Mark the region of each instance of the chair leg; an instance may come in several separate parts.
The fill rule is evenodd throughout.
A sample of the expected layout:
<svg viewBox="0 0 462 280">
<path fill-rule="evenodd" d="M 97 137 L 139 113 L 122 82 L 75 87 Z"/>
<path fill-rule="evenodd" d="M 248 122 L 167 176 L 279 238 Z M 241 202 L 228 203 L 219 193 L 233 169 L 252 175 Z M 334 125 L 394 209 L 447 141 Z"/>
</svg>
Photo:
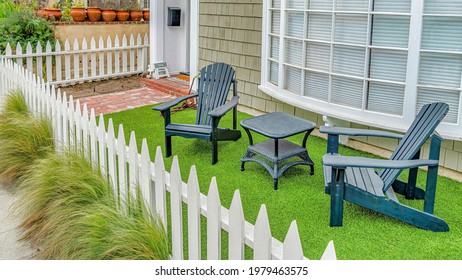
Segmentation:
<svg viewBox="0 0 462 280">
<path fill-rule="evenodd" d="M 344 200 L 343 202 L 344 194 L 344 169 L 336 169 L 332 168 L 332 185 L 330 189 L 331 199 L 330 223 L 330 227 L 338 227 L 342 226 L 343 222 L 343 208 Z"/>
<path fill-rule="evenodd" d="M 170 157 L 172 155 L 172 151 L 171 136 L 167 136 L 165 137 L 166 153 L 166 157 Z"/>
<path fill-rule="evenodd" d="M 216 164 L 218 161 L 218 141 L 216 140 L 212 140 L 212 165 Z"/>
</svg>

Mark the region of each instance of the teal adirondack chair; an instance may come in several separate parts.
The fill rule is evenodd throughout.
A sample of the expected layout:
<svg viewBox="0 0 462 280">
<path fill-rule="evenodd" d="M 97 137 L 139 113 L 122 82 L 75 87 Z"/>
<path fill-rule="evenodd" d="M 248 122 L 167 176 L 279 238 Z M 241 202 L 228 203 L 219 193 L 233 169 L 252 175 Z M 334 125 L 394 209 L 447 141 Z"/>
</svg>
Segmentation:
<svg viewBox="0 0 462 280">
<path fill-rule="evenodd" d="M 212 142 L 212 165 L 218 161 L 218 141 L 238 140 L 241 136 L 241 131 L 236 129 L 237 125 L 237 107 L 238 103 L 237 88 L 237 82 L 234 78 L 235 72 L 231 66 L 223 63 L 216 63 L 207 66 L 201 69 L 198 81 L 197 93 L 192 94 L 178 98 L 154 107 L 153 110 L 161 111 L 164 118 L 165 130 L 165 138 L 166 156 L 170 157 L 172 153 L 172 136 L 179 136 L 187 138 L 196 138 L 206 140 Z M 197 97 L 197 112 L 195 124 L 181 124 L 171 123 L 171 118 L 170 109 L 185 100 Z M 218 127 L 220 119 L 233 108 L 233 130 Z M 233 86 L 233 96 L 229 102 L 225 102 L 232 84 Z"/>
<path fill-rule="evenodd" d="M 446 221 L 433 215 L 437 180 L 438 164 L 442 139 L 434 130 L 444 118 L 450 107 L 444 103 L 434 103 L 423 106 L 405 135 L 381 131 L 332 127 L 321 127 L 320 132 L 328 134 L 328 143 L 327 154 L 322 158 L 326 191 L 331 197 L 330 226 L 342 226 L 344 200 L 378 212 L 421 228 L 438 232 L 450 231 Z M 342 156 L 338 155 L 339 135 L 356 136 L 376 136 L 400 139 L 399 143 L 389 160 L 373 159 L 369 158 Z M 406 199 L 424 199 L 423 211 L 399 203 L 396 193 L 404 195 Z M 417 173 L 420 166 L 428 166 L 428 170 L 425 190 L 416 186 Z M 420 149 L 429 137 L 431 137 L 429 159 L 420 159 Z M 403 169 L 410 169 L 407 182 L 396 179 Z"/>
</svg>

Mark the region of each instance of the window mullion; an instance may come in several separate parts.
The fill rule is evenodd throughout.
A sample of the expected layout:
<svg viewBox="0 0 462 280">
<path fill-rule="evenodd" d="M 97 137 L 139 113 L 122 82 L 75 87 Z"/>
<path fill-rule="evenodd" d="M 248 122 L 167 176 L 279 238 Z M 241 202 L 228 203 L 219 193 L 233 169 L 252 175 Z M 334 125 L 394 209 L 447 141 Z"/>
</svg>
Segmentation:
<svg viewBox="0 0 462 280">
<path fill-rule="evenodd" d="M 410 123 L 414 119 L 416 114 L 417 96 L 418 89 L 417 88 L 419 72 L 421 40 L 423 21 L 423 11 L 424 5 L 423 1 L 412 1 L 411 8 L 411 13 L 409 34 L 408 53 L 406 83 L 403 104 L 403 117 L 405 121 Z"/>
<path fill-rule="evenodd" d="M 362 110 L 366 110 L 367 108 L 367 104 L 369 87 L 368 83 L 369 83 L 368 79 L 370 74 L 370 67 L 371 51 L 369 46 L 372 45 L 372 36 L 373 28 L 372 15 L 374 0 L 369 0 L 368 16 L 367 23 L 367 30 L 365 58 L 364 71 L 363 95 L 362 104 Z"/>
<path fill-rule="evenodd" d="M 332 14 L 331 12 L 332 18 L 331 30 L 330 49 L 330 58 L 329 73 L 328 94 L 327 99 L 328 103 L 331 103 L 332 87 L 332 77 L 334 61 L 333 57 L 334 55 L 334 48 L 335 28 L 336 13 L 335 15 L 337 0 L 333 0 L 332 6 Z"/>
<path fill-rule="evenodd" d="M 262 14 L 262 45 L 261 76 L 261 84 L 267 86 L 269 79 L 269 71 L 268 64 L 269 52 L 270 44 L 269 35 L 270 28 L 268 28 L 270 25 L 270 18 L 269 13 L 270 15 L 269 2 L 272 0 L 265 0 L 262 4 L 263 13 Z"/>
<path fill-rule="evenodd" d="M 301 76 L 302 74 L 301 81 L 301 90 L 300 92 L 302 96 L 305 95 L 305 89 L 306 69 L 305 71 L 306 66 L 307 52 L 306 53 L 307 47 L 307 42 L 306 40 L 308 36 L 308 32 L 309 16 L 308 12 L 305 10 L 304 13 L 304 29 L 302 41 L 302 48 L 303 46 L 302 53 L 302 67 Z M 307 8 L 307 1 L 306 0 L 305 4 L 305 8 L 306 10 Z"/>
<path fill-rule="evenodd" d="M 285 74 L 284 70 L 285 52 L 285 45 L 286 23 L 286 2 L 288 1 L 282 0 L 281 1 L 281 5 L 280 10 L 281 8 L 280 17 L 280 22 L 279 53 L 278 76 L 278 88 L 282 90 L 284 89 L 284 80 Z"/>
</svg>

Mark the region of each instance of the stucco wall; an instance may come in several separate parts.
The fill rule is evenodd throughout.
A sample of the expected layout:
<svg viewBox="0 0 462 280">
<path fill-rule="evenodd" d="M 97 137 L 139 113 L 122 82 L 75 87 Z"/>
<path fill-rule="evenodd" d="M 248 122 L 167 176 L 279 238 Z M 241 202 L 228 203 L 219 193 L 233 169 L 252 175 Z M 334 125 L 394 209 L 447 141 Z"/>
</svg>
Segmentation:
<svg viewBox="0 0 462 280">
<path fill-rule="evenodd" d="M 98 46 L 99 36 L 102 36 L 104 43 L 109 35 L 114 40 L 116 35 L 119 37 L 120 43 L 124 34 L 126 34 L 128 41 L 130 33 L 134 35 L 136 40 L 137 34 L 141 34 L 142 38 L 144 38 L 144 34 L 149 33 L 149 26 L 148 22 L 111 22 L 113 23 L 97 22 L 93 23 L 89 22 L 79 23 L 70 22 L 68 23 L 57 23 L 55 26 L 55 36 L 64 42 L 67 39 L 72 44 L 76 38 L 79 43 L 81 43 L 84 37 L 89 45 L 92 37 L 94 37 Z"/>
<path fill-rule="evenodd" d="M 224 62 L 230 64 L 235 68 L 238 81 L 238 93 L 240 97 L 241 109 L 253 114 L 259 114 L 267 112 L 282 111 L 308 119 L 320 125 L 324 125 L 321 115 L 315 113 L 302 110 L 293 106 L 282 103 L 257 89 L 261 78 L 262 5 L 262 0 L 233 0 L 200 0 L 199 16 L 199 68 L 213 62 Z M 443 144 L 441 152 L 441 165 L 448 168 L 444 174 L 462 180 L 462 142 L 446 140 Z M 356 137 L 353 141 L 349 141 L 349 145 L 356 148 L 365 149 L 387 157 L 397 145 L 397 140 L 381 139 L 374 137 Z M 427 144 L 423 150 L 423 155 L 427 157 L 429 148 Z M 368 128 L 358 124 L 351 124 L 351 127 Z M 382 149 L 374 149 L 375 146 Z"/>
</svg>

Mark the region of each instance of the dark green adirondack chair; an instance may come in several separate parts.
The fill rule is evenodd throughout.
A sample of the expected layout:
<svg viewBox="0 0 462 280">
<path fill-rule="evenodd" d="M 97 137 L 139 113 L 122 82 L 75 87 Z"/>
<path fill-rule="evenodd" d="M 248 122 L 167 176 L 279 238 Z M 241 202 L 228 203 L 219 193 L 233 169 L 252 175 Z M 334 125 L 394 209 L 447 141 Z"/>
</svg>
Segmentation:
<svg viewBox="0 0 462 280">
<path fill-rule="evenodd" d="M 440 149 L 442 138 L 434 131 L 446 115 L 449 109 L 448 105 L 444 103 L 434 103 L 423 106 L 405 135 L 397 134 L 383 131 L 329 127 L 321 127 L 320 132 L 328 134 L 328 143 L 327 154 L 323 156 L 324 175 L 326 191 L 331 197 L 330 226 L 342 226 L 344 200 L 378 212 L 421 228 L 438 232 L 449 231 L 449 227 L 445 221 L 433 215 L 434 207 Z M 338 155 L 339 135 L 358 136 L 376 136 L 400 139 L 399 143 L 389 160 L 342 156 Z M 403 195 L 407 199 L 424 199 L 423 211 L 399 203 L 396 193 Z M 420 166 L 428 166 L 428 170 L 425 190 L 416 186 L 417 173 Z M 429 159 L 420 159 L 420 149 L 429 137 L 431 137 Z M 410 169 L 407 183 L 397 179 L 403 169 Z"/>
<path fill-rule="evenodd" d="M 172 151 L 171 136 L 181 136 L 187 138 L 196 138 L 206 140 L 212 142 L 212 165 L 218 161 L 218 141 L 237 140 L 241 137 L 241 131 L 236 129 L 237 125 L 237 107 L 238 103 L 237 88 L 237 82 L 234 78 L 235 72 L 231 66 L 223 63 L 216 63 L 207 66 L 201 69 L 198 81 L 197 93 L 192 94 L 178 98 L 160 105 L 153 108 L 153 110 L 161 111 L 164 118 L 165 128 L 165 136 L 166 156 L 170 158 Z M 181 124 L 171 123 L 171 118 L 170 109 L 185 100 L 197 97 L 197 112 L 195 124 Z M 220 119 L 233 108 L 233 130 L 218 127 Z M 226 101 L 231 85 L 233 85 L 233 96 L 229 102 Z"/>
</svg>

